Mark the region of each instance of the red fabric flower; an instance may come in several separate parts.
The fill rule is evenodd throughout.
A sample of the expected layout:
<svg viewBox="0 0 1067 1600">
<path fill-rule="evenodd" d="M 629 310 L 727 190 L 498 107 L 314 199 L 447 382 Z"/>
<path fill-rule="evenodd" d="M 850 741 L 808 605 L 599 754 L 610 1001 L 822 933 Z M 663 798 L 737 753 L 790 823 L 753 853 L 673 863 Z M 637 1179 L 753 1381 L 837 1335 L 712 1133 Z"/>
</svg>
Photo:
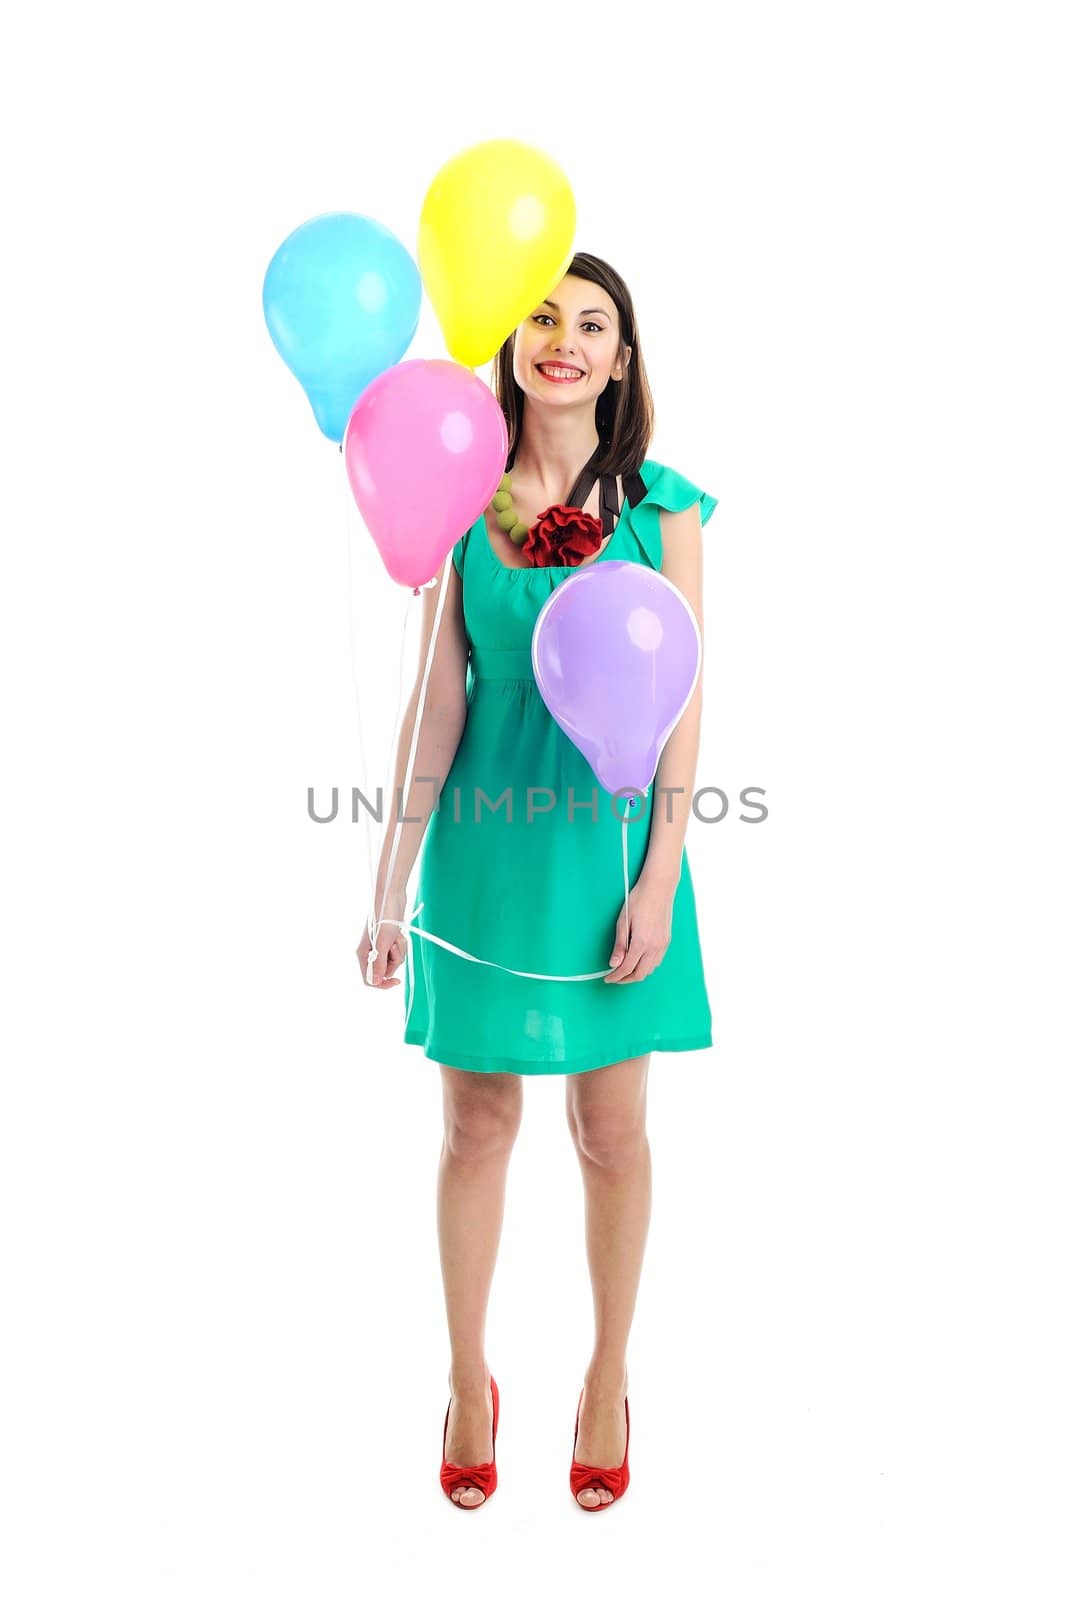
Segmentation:
<svg viewBox="0 0 1067 1600">
<path fill-rule="evenodd" d="M 579 508 L 565 505 L 554 505 L 545 510 L 529 529 L 522 550 L 532 565 L 541 567 L 551 565 L 576 566 L 599 549 L 603 540 L 603 522 L 601 518 L 588 515 Z"/>
</svg>

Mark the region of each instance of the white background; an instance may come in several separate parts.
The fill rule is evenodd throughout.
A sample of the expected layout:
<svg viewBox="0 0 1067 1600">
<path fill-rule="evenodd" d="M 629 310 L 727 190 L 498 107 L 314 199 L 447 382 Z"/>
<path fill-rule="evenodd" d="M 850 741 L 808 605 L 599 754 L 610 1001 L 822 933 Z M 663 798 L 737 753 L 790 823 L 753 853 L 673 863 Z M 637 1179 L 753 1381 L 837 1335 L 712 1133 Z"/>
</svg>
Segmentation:
<svg viewBox="0 0 1067 1600">
<path fill-rule="evenodd" d="M 276 6 L 23 10 L 5 47 L 4 439 L 5 1069 L 2 1116 L 4 1561 L 12 1597 L 336 1597 L 365 1592 L 765 1596 L 1062 1595 L 1064 1482 L 1062 789 L 1063 437 L 1062 57 L 1051 43 L 1052 8 L 925 5 L 682 9 Z M 486 1351 L 501 1390 L 498 1494 L 473 1517 L 453 1510 L 437 1486 L 448 1360 L 433 1215 L 441 1120 L 439 1068 L 401 1039 L 403 993 L 364 990 L 352 954 L 366 908 L 365 845 L 357 827 L 309 822 L 305 789 L 360 781 L 341 464 L 267 337 L 260 292 L 270 255 L 298 223 L 333 208 L 377 217 L 414 253 L 421 200 L 438 166 L 467 144 L 495 136 L 529 140 L 561 162 L 579 203 L 577 245 L 615 263 L 634 292 L 658 415 L 651 452 L 720 498 L 705 532 L 707 649 L 700 781 L 768 790 L 769 820 L 688 830 L 715 1027 L 714 1050 L 652 1059 L 654 1212 L 630 1353 L 632 1485 L 608 1516 L 579 1513 L 566 1487 L 575 1407 L 592 1336 L 579 1173 L 563 1120 L 563 1079 L 527 1080 Z M 375 760 L 383 760 L 405 679 L 399 637 L 406 601 L 364 536 L 355 543 L 355 670 Z M 409 356 L 446 355 L 429 301 Z"/>
</svg>

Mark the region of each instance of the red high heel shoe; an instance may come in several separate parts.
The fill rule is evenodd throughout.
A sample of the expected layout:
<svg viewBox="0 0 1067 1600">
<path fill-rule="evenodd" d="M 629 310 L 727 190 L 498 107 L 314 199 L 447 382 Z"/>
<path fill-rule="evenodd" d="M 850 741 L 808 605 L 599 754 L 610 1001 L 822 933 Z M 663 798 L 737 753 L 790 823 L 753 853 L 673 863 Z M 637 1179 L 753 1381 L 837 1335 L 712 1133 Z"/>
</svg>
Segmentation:
<svg viewBox="0 0 1067 1600">
<path fill-rule="evenodd" d="M 485 1498 L 473 1505 L 466 1505 L 462 1501 L 452 1500 L 453 1504 L 463 1509 L 478 1509 L 490 1497 L 497 1487 L 497 1470 L 495 1456 L 495 1447 L 499 1410 L 499 1394 L 495 1379 L 490 1374 L 490 1383 L 493 1408 L 492 1431 L 492 1457 L 488 1462 L 465 1466 L 445 1460 L 444 1446 L 451 1403 L 451 1395 L 446 1412 L 442 1448 L 442 1462 L 440 1470 L 440 1479 L 443 1491 L 451 1501 L 453 1489 L 470 1486 L 480 1489 Z"/>
<path fill-rule="evenodd" d="M 619 1467 L 602 1467 L 576 1462 L 575 1455 L 583 1389 L 580 1395 L 575 1424 L 574 1444 L 570 1469 L 570 1488 L 580 1509 L 587 1511 L 595 1511 L 604 1509 L 622 1497 L 629 1483 L 628 1453 L 630 1430 L 628 1397 L 624 1397 L 626 1424 L 626 1441 L 623 1461 Z M 612 1500 L 588 1506 L 577 1500 L 578 1493 L 584 1489 L 599 1487 L 609 1490 L 613 1496 Z"/>
</svg>

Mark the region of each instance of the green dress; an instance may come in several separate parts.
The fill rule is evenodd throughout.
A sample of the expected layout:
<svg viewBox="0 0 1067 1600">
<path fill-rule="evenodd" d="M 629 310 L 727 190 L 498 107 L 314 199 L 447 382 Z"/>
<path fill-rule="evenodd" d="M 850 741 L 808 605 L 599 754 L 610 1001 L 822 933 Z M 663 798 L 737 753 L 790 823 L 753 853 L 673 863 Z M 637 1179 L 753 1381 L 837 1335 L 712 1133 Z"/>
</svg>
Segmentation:
<svg viewBox="0 0 1067 1600">
<path fill-rule="evenodd" d="M 405 969 L 405 1043 L 421 1046 L 429 1058 L 463 1070 L 538 1075 L 578 1073 L 653 1051 L 691 1051 L 712 1046 L 711 1023 L 689 861 L 684 851 L 673 907 L 671 940 L 662 962 L 647 978 L 626 984 L 606 983 L 602 977 L 570 982 L 514 975 L 500 965 L 526 973 L 574 975 L 607 970 L 624 897 L 621 838 L 623 803 L 599 784 L 588 761 L 552 719 L 532 675 L 531 637 L 538 614 L 551 593 L 580 567 L 508 568 L 489 543 L 484 514 L 453 547 L 453 565 L 463 581 L 464 619 L 471 644 L 465 728 L 424 837 L 412 923 L 478 958 L 473 962 L 411 932 Z M 675 512 L 698 502 L 703 526 L 718 501 L 670 468 L 646 458 L 639 472 L 648 492 L 635 507 L 624 499 L 615 530 L 596 559 L 625 559 L 662 568 L 661 507 Z M 631 890 L 645 860 L 653 813 L 654 787 L 626 825 Z M 551 810 L 544 794 L 527 795 L 541 787 L 557 797 Z M 513 816 L 508 821 L 506 794 L 511 791 Z"/>
</svg>

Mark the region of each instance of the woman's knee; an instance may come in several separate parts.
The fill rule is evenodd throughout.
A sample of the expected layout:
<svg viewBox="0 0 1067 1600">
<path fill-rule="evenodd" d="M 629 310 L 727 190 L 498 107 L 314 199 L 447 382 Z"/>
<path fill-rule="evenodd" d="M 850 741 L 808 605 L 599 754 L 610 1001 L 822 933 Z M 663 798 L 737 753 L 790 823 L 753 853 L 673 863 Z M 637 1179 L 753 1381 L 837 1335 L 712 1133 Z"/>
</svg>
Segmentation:
<svg viewBox="0 0 1067 1600">
<path fill-rule="evenodd" d="M 569 1079 L 566 1100 L 567 1123 L 576 1149 L 581 1158 L 605 1167 L 624 1168 L 644 1154 L 647 1144 L 646 1113 L 649 1054 Z"/>
<path fill-rule="evenodd" d="M 571 1131 L 577 1152 L 582 1159 L 609 1170 L 625 1170 L 642 1156 L 647 1146 L 647 1133 L 643 1110 L 638 1115 L 596 1114 L 585 1118 L 579 1111 L 571 1120 Z"/>
<path fill-rule="evenodd" d="M 444 1125 L 445 1143 L 451 1155 L 463 1160 L 481 1160 L 509 1152 L 516 1140 L 520 1128 L 522 1111 L 521 1083 L 501 1081 L 514 1075 L 498 1074 L 474 1076 L 469 1073 L 459 1073 L 458 1078 L 472 1081 L 458 1081 L 445 1074 Z"/>
</svg>

